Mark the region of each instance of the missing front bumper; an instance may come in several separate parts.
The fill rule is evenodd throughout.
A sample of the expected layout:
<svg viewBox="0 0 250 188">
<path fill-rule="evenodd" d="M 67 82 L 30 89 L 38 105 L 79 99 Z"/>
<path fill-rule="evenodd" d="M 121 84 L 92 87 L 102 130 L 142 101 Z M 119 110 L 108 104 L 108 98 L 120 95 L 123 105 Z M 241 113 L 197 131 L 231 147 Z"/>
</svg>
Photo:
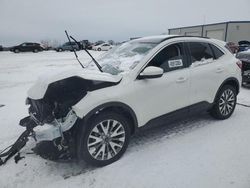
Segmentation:
<svg viewBox="0 0 250 188">
<path fill-rule="evenodd" d="M 38 142 L 43 141 L 51 141 L 57 138 L 62 137 L 63 137 L 63 132 L 67 131 L 73 127 L 76 122 L 78 118 L 75 113 L 71 110 L 63 120 L 56 120 L 54 121 L 50 124 L 45 124 L 42 126 L 37 126 L 34 130 L 36 137 L 36 138 Z"/>
</svg>

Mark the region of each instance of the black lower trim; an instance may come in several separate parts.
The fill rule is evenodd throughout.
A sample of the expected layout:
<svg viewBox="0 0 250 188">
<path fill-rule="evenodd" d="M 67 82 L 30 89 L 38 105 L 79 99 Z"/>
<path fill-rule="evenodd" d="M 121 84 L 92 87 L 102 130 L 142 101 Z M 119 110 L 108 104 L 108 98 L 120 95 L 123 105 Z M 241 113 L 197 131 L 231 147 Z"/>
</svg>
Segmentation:
<svg viewBox="0 0 250 188">
<path fill-rule="evenodd" d="M 211 108 L 213 104 L 211 104 L 207 102 L 203 101 L 205 102 L 200 102 L 196 104 L 180 109 L 173 112 L 171 112 L 155 118 L 149 121 L 143 126 L 139 128 L 139 130 L 146 129 L 147 129 L 154 126 L 159 125 L 169 124 L 178 121 L 183 120 L 198 114 L 206 112 L 211 109 Z"/>
</svg>

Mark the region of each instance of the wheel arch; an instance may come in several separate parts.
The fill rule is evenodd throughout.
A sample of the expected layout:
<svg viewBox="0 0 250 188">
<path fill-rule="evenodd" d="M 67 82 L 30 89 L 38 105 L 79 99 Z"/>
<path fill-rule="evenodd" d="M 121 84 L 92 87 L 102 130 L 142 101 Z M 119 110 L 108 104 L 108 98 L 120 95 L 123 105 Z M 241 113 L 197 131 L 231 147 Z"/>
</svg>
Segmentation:
<svg viewBox="0 0 250 188">
<path fill-rule="evenodd" d="M 238 94 L 240 90 L 240 86 L 239 82 L 236 78 L 232 77 L 231 77 L 229 78 L 228 78 L 222 83 L 217 91 L 216 95 L 215 96 L 214 101 L 215 101 L 218 95 L 220 90 L 221 90 L 223 86 L 228 85 L 230 85 L 236 88 L 236 90 L 237 94 Z"/>
<path fill-rule="evenodd" d="M 131 130 L 131 134 L 134 134 L 136 131 L 138 127 L 138 123 L 136 115 L 134 111 L 131 107 L 124 103 L 120 102 L 109 102 L 105 103 L 96 107 L 89 112 L 88 112 L 84 118 L 84 121 L 85 123 L 89 121 L 89 120 L 93 118 L 100 113 L 104 111 L 113 111 L 120 114 L 125 116 L 128 119 Z"/>
</svg>

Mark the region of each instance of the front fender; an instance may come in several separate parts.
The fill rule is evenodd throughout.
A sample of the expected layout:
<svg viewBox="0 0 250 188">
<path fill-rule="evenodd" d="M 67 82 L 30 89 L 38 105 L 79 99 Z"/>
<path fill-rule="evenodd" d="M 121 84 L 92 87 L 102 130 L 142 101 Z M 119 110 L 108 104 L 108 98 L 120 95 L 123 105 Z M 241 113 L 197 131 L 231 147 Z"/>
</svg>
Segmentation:
<svg viewBox="0 0 250 188">
<path fill-rule="evenodd" d="M 73 111 L 75 112 L 78 117 L 82 119 L 84 117 L 91 111 L 97 107 L 101 105 L 107 103 L 115 101 L 113 100 L 121 102 L 122 101 L 116 100 L 116 99 L 112 97 L 112 98 L 108 95 L 103 92 L 103 94 L 101 95 L 96 93 L 98 92 L 96 91 L 93 92 L 88 92 L 86 96 L 76 104 L 72 107 Z M 103 90 L 102 88 L 101 90 Z"/>
</svg>

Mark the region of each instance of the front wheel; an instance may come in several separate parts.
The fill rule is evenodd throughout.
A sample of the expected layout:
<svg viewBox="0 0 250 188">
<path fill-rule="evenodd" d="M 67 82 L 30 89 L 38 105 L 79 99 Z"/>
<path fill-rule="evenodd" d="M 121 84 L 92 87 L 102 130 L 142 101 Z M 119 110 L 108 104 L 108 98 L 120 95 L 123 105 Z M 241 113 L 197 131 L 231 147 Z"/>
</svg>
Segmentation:
<svg viewBox="0 0 250 188">
<path fill-rule="evenodd" d="M 78 137 L 78 149 L 77 151 L 79 159 L 82 159 L 89 164 L 96 166 L 104 166 L 112 163 L 116 161 L 123 155 L 127 148 L 129 142 L 130 136 L 130 128 L 127 119 L 120 115 L 114 112 L 103 112 L 97 116 L 88 123 L 86 125 L 82 125 L 80 133 Z"/>
<path fill-rule="evenodd" d="M 223 120 L 229 118 L 232 114 L 234 112 L 237 100 L 237 95 L 235 87 L 234 87 L 230 85 L 226 85 L 222 87 L 217 96 L 213 107 L 211 111 L 211 114 L 214 118 Z"/>
</svg>

